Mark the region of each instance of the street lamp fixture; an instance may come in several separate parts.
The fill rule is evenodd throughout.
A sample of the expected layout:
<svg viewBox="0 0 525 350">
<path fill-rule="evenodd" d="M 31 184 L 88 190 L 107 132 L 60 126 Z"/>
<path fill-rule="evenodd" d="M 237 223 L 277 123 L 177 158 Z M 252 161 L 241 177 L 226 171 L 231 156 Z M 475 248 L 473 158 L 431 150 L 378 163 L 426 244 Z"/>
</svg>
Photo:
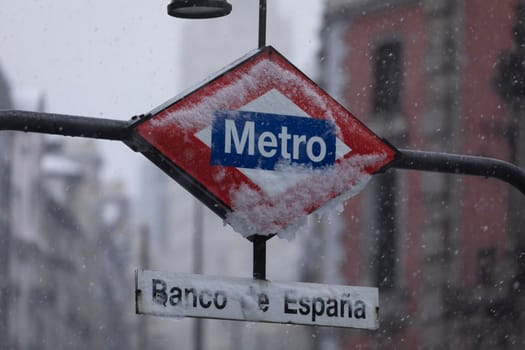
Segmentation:
<svg viewBox="0 0 525 350">
<path fill-rule="evenodd" d="M 229 14 L 232 9 L 232 5 L 225 0 L 171 0 L 171 2 L 167 7 L 168 15 L 179 18 L 194 19 L 203 19 L 221 17 Z M 258 40 L 259 48 L 266 46 L 266 0 L 259 0 L 259 31 Z"/>
<path fill-rule="evenodd" d="M 232 5 L 225 0 L 172 0 L 170 4 L 167 7 L 168 14 L 173 17 L 193 19 L 203 19 L 221 17 L 229 14 L 232 9 Z"/>
</svg>

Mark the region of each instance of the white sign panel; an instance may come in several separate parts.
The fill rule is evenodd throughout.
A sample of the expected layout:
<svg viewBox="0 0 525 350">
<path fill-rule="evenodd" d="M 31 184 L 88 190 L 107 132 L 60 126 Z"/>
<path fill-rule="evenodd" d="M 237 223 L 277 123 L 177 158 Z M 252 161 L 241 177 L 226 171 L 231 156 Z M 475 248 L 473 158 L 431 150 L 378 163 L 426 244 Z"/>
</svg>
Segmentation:
<svg viewBox="0 0 525 350">
<path fill-rule="evenodd" d="M 370 329 L 378 329 L 378 288 L 306 283 L 282 283 L 249 279 L 172 273 L 152 271 L 137 271 L 136 280 L 136 313 L 170 317 L 193 317 L 265 322 Z"/>
</svg>

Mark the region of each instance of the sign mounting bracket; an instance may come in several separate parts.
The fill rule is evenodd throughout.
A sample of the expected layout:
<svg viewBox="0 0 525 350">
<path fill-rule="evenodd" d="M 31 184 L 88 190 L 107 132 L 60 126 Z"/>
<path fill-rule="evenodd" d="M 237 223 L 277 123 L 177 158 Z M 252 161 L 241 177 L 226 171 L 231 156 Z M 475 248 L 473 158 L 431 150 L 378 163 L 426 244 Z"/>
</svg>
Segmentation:
<svg viewBox="0 0 525 350">
<path fill-rule="evenodd" d="M 273 235 L 266 236 L 264 235 L 253 235 L 248 237 L 248 239 L 253 245 L 253 278 L 257 280 L 266 280 L 266 241 L 273 237 Z"/>
</svg>

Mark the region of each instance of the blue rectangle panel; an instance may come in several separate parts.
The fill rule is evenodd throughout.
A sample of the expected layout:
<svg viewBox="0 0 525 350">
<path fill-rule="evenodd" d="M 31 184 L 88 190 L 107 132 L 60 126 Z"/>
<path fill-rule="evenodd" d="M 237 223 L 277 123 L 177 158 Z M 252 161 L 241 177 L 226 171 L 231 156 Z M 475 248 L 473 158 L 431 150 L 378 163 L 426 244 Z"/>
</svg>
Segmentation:
<svg viewBox="0 0 525 350">
<path fill-rule="evenodd" d="M 336 147 L 335 126 L 332 121 L 312 118 L 243 111 L 215 111 L 212 125 L 211 164 L 243 168 L 255 168 L 267 170 L 275 170 L 277 163 L 292 164 L 298 164 L 313 168 L 323 168 L 334 164 Z"/>
</svg>

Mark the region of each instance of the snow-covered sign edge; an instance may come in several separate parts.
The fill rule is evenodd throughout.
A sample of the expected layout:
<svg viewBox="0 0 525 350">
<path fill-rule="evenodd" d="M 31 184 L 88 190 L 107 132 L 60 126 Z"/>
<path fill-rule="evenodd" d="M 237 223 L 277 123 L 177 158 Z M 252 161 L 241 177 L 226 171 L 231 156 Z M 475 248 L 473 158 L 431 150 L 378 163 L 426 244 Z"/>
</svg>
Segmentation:
<svg viewBox="0 0 525 350">
<path fill-rule="evenodd" d="M 319 208 L 312 208 L 302 206 L 294 217 L 284 223 L 273 219 L 271 215 L 258 215 L 264 217 L 268 216 L 269 220 L 255 223 L 249 218 L 255 213 L 261 213 L 261 209 L 269 210 L 276 214 L 286 209 L 287 201 L 282 202 L 285 206 L 264 205 L 254 209 L 254 200 L 248 205 L 250 209 L 246 210 L 246 204 L 253 195 L 253 188 L 242 186 L 234 190 L 239 193 L 232 193 L 232 197 L 236 198 L 231 207 L 223 202 L 217 197 L 211 193 L 199 183 L 194 183 L 192 176 L 174 164 L 169 165 L 170 161 L 162 156 L 154 156 L 156 148 L 146 145 L 147 151 L 143 153 L 188 190 L 220 216 L 238 232 L 245 236 L 256 234 L 268 235 L 277 233 L 281 237 L 292 238 L 296 228 L 300 226 L 307 214 Z M 374 162 L 369 156 L 367 160 L 361 159 L 356 164 L 356 159 L 342 162 L 334 171 L 341 177 L 345 177 L 352 185 L 348 188 L 340 188 L 336 190 L 339 195 L 329 201 L 340 203 L 361 191 L 371 176 L 362 170 L 366 167 L 373 166 L 373 162 L 379 164 L 389 155 L 384 154 L 376 157 Z M 258 55 L 265 50 L 277 51 L 270 46 L 261 50 L 256 50 L 243 57 L 200 84 L 197 88 L 173 98 L 152 111 L 158 114 L 197 90 L 215 80 Z M 320 207 L 341 207 L 341 204 L 332 205 L 324 202 Z M 134 125 L 139 125 L 152 117 L 152 115 L 139 121 Z M 398 151 L 386 142 L 387 146 L 394 154 Z M 316 84 L 307 77 L 304 77 L 313 85 L 320 89 Z M 316 177 L 317 183 L 323 183 L 322 178 Z M 298 69 L 281 56 L 291 66 L 300 73 Z M 358 121 L 365 129 L 369 130 L 366 126 Z M 259 204 L 265 201 L 259 198 Z M 349 171 L 352 179 L 347 177 Z"/>
</svg>

